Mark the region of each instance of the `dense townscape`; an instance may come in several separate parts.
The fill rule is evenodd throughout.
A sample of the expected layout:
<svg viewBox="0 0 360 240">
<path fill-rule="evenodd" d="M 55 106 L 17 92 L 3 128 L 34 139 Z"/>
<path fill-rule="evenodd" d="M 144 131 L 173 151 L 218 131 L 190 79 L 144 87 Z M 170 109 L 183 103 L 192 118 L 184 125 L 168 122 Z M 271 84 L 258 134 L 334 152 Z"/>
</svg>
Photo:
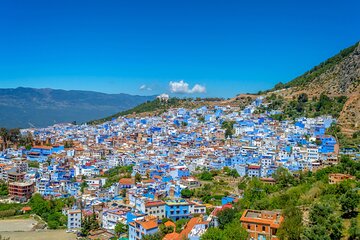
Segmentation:
<svg viewBox="0 0 360 240">
<path fill-rule="evenodd" d="M 67 232 L 77 232 L 79 237 L 93 239 L 192 239 L 296 239 L 292 238 L 280 238 L 278 233 L 286 221 L 286 212 L 282 211 L 286 206 L 270 207 L 270 203 L 255 206 L 257 195 L 276 192 L 268 189 L 281 186 L 285 189 L 295 183 L 288 183 L 289 179 L 308 179 L 312 173 L 317 173 L 340 164 L 340 156 L 358 157 L 354 149 L 341 149 L 336 138 L 326 131 L 337 121 L 329 116 L 279 121 L 273 118 L 277 111 L 259 113 L 258 109 L 264 106 L 263 98 L 259 97 L 245 108 L 230 106 L 205 106 L 194 109 L 176 108 L 152 116 L 131 118 L 122 116 L 98 125 L 59 124 L 39 129 L 21 129 L 21 136 L 32 138 L 28 145 L 7 147 L 4 140 L 0 140 L 3 149 L 0 153 L 0 177 L 4 191 L 2 195 L 8 195 L 13 205 L 19 204 L 18 212 L 0 211 L 3 216 L 30 213 L 37 214 L 45 221 L 48 228 L 67 228 Z M 357 172 L 353 174 L 329 170 L 326 181 L 330 184 L 338 184 L 343 181 L 355 181 Z M 218 228 L 223 237 L 215 238 L 216 234 Z M 250 199 L 248 193 L 249 187 L 252 192 Z"/>
</svg>

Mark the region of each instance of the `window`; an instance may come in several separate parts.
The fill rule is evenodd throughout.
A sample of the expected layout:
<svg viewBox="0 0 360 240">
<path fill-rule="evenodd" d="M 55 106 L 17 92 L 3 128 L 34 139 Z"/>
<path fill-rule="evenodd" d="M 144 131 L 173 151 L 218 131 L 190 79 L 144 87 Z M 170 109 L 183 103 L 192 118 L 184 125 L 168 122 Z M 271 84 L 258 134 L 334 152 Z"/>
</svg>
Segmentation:
<svg viewBox="0 0 360 240">
<path fill-rule="evenodd" d="M 248 224 L 247 228 L 250 229 L 250 224 Z"/>
<path fill-rule="evenodd" d="M 262 231 L 266 231 L 266 227 L 264 226 L 262 226 Z"/>
</svg>

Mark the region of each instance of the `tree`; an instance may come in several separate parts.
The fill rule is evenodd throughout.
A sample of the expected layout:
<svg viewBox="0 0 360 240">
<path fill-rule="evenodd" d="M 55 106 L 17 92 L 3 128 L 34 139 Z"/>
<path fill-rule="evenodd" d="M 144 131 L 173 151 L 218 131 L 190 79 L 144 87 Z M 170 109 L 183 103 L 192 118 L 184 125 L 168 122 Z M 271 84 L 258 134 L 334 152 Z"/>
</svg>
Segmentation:
<svg viewBox="0 0 360 240">
<path fill-rule="evenodd" d="M 340 197 L 340 200 L 341 208 L 345 215 L 351 215 L 355 210 L 356 209 L 360 202 L 360 195 L 357 191 L 353 190 L 348 190 L 347 192 Z"/>
<path fill-rule="evenodd" d="M 222 230 L 218 228 L 209 228 L 202 236 L 201 234 L 200 240 L 224 240 L 224 234 Z"/>
<path fill-rule="evenodd" d="M 182 190 L 181 189 L 181 193 L 182 197 L 187 198 L 189 198 L 193 196 L 194 192 L 187 188 Z"/>
<path fill-rule="evenodd" d="M 190 219 L 180 219 L 175 222 L 176 228 L 176 232 L 180 233 L 181 232 L 183 227 L 186 225 L 189 220 Z"/>
<path fill-rule="evenodd" d="M 308 101 L 308 95 L 305 93 L 301 93 L 298 97 L 298 102 L 304 103 Z"/>
<path fill-rule="evenodd" d="M 236 178 L 240 176 L 236 170 L 237 169 L 231 169 L 227 174 L 228 176 L 232 176 L 232 177 Z"/>
<path fill-rule="evenodd" d="M 219 224 L 219 228 L 222 229 L 224 229 L 227 224 L 233 221 L 236 215 L 236 213 L 234 209 L 230 208 L 227 208 L 221 211 L 217 214 Z"/>
<path fill-rule="evenodd" d="M 7 196 L 9 192 L 8 191 L 8 186 L 5 182 L 1 181 L 0 182 L 0 196 Z"/>
<path fill-rule="evenodd" d="M 310 222 L 309 226 L 305 230 L 303 234 L 303 239 L 310 240 L 316 239 L 331 240 L 340 240 L 342 236 L 342 219 L 337 215 L 335 210 L 327 203 L 317 203 L 311 208 L 309 216 Z"/>
<path fill-rule="evenodd" d="M 224 230 L 223 233 L 226 240 L 233 240 L 244 239 L 248 239 L 248 233 L 242 226 L 238 219 L 237 219 L 226 225 Z"/>
<path fill-rule="evenodd" d="M 284 220 L 277 234 L 280 238 L 280 239 L 287 240 L 297 240 L 301 238 L 301 234 L 303 230 L 302 216 L 303 218 L 302 212 L 299 208 L 293 205 L 290 205 L 285 208 L 283 212 L 284 218 Z"/>
<path fill-rule="evenodd" d="M 83 236 L 87 236 L 91 230 L 95 230 L 99 228 L 99 223 L 98 223 L 96 218 L 96 214 L 92 214 L 91 216 L 85 216 L 82 221 L 81 233 Z"/>
<path fill-rule="evenodd" d="M 163 238 L 162 234 L 159 232 L 155 232 L 157 233 L 151 234 L 143 235 L 141 239 L 142 240 L 158 240 Z"/>
<path fill-rule="evenodd" d="M 137 173 L 135 175 L 135 181 L 136 183 L 141 182 L 142 178 L 141 174 Z"/>
<path fill-rule="evenodd" d="M 359 240 L 360 238 L 360 228 L 358 222 L 356 218 L 352 218 L 354 219 L 351 219 L 350 223 L 351 223 L 349 230 L 349 240 Z"/>
<path fill-rule="evenodd" d="M 279 187 L 287 187 L 291 185 L 293 183 L 294 179 L 293 175 L 291 174 L 289 170 L 283 167 L 279 167 L 275 172 L 273 175 L 273 177 L 277 184 L 281 186 Z"/>
<path fill-rule="evenodd" d="M 129 226 L 120 222 L 118 222 L 115 227 L 115 233 L 118 238 L 119 236 L 120 238 L 121 234 L 129 232 L 128 231 L 128 227 L 126 226 Z"/>
<path fill-rule="evenodd" d="M 45 213 L 48 213 L 50 210 L 51 209 L 48 203 L 43 198 L 39 193 L 35 193 L 30 200 L 29 204 L 31 207 L 33 212 L 38 215 L 41 216 Z"/>
<path fill-rule="evenodd" d="M 199 176 L 200 179 L 206 181 L 211 181 L 213 179 L 213 175 L 208 171 L 206 170 L 202 172 Z"/>
<path fill-rule="evenodd" d="M 124 187 L 121 191 L 121 195 L 124 199 L 126 196 L 126 192 L 127 192 L 125 188 Z"/>
<path fill-rule="evenodd" d="M 164 235 L 165 235 L 169 233 L 173 233 L 174 231 L 174 227 L 172 226 L 166 226 L 163 224 L 162 223 L 159 227 L 159 229 L 163 236 Z"/>
<path fill-rule="evenodd" d="M 88 185 L 86 181 L 83 181 L 80 186 L 80 189 L 81 193 L 84 193 L 84 189 L 88 187 Z"/>
</svg>

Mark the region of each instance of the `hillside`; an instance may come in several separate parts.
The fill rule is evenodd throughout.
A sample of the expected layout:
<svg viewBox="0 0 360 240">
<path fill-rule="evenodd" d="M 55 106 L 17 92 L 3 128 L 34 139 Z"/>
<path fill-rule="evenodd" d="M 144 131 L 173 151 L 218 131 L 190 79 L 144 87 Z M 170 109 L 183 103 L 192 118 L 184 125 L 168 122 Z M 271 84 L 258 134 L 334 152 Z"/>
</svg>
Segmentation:
<svg viewBox="0 0 360 240">
<path fill-rule="evenodd" d="M 20 88 L 14 89 L 0 89 L 0 127 L 12 128 L 36 126 L 37 127 L 44 127 L 55 123 L 68 122 L 85 122 L 92 119 L 101 118 L 133 107 L 144 102 L 154 99 L 154 96 L 136 96 L 125 94 L 108 94 L 96 92 L 71 90 L 71 91 L 48 89 Z"/>
<path fill-rule="evenodd" d="M 155 115 L 160 114 L 165 111 L 172 108 L 187 108 L 192 109 L 197 108 L 203 106 L 213 107 L 214 106 L 235 106 L 240 108 L 244 107 L 250 103 L 256 98 L 256 95 L 246 94 L 241 94 L 233 98 L 226 100 L 219 98 L 195 98 L 197 99 L 189 98 L 180 99 L 178 98 L 170 98 L 167 103 L 161 102 L 157 99 L 143 103 L 135 107 L 128 110 L 122 111 L 107 117 L 95 120 L 89 121 L 88 124 L 100 124 L 104 122 L 109 121 L 115 118 L 122 116 L 129 116 L 133 117 L 138 116 L 138 117 L 151 116 Z"/>
<path fill-rule="evenodd" d="M 338 119 L 338 123 L 341 127 L 344 133 L 351 134 L 360 129 L 360 48 L 360 44 L 356 43 L 355 45 L 341 51 L 340 53 L 320 64 L 304 74 L 285 84 L 278 83 L 273 90 L 267 93 L 267 97 L 274 93 L 277 95 L 289 100 L 296 98 L 302 93 L 306 93 L 309 99 L 319 99 L 321 94 L 326 95 L 333 100 L 337 97 L 346 97 L 346 101 L 337 115 Z"/>
</svg>

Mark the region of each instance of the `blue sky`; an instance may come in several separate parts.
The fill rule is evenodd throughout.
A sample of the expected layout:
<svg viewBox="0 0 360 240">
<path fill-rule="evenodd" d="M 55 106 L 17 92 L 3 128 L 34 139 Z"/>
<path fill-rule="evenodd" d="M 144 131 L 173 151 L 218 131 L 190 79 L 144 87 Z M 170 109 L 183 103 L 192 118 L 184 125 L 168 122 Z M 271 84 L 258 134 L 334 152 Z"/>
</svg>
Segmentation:
<svg viewBox="0 0 360 240">
<path fill-rule="evenodd" d="M 255 92 L 272 87 L 276 83 L 289 81 L 329 57 L 360 40 L 360 4 L 359 0 L 347 1 L 309 1 L 305 0 L 297 1 L 239 1 L 196 1 L 177 0 L 153 1 L 62 0 L 52 1 L 4 0 L 0 4 L 0 88 L 8 88 L 22 86 L 30 87 L 91 90 L 112 93 L 125 93 L 147 95 L 164 93 L 180 92 L 187 96 L 207 96 L 230 97 L 243 92 Z"/>
</svg>

